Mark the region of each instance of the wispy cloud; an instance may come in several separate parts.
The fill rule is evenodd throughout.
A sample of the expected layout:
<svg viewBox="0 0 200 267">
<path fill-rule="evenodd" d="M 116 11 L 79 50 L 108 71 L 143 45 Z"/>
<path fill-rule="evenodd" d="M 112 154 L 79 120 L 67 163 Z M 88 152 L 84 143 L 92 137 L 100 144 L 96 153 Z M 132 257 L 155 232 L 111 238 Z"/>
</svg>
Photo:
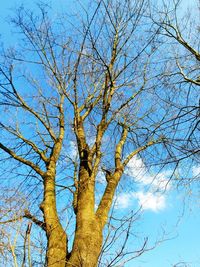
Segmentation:
<svg viewBox="0 0 200 267">
<path fill-rule="evenodd" d="M 96 182 L 100 183 L 101 184 L 106 184 L 106 180 L 104 172 L 101 170 L 99 170 L 96 177 Z"/>
<path fill-rule="evenodd" d="M 171 174 L 171 171 L 166 170 L 162 172 L 157 173 L 151 172 L 147 169 L 142 159 L 136 155 L 130 160 L 130 161 L 127 166 L 125 173 L 129 176 L 131 177 L 142 186 L 150 185 L 152 189 L 152 190 L 161 191 L 165 191 L 170 189 L 169 178 Z"/>
<path fill-rule="evenodd" d="M 163 196 L 165 195 L 159 193 L 145 192 L 139 191 L 132 195 L 138 200 L 139 207 L 140 205 L 143 210 L 151 210 L 155 212 L 161 211 L 161 210 L 165 209 L 166 205 L 166 196 Z"/>
<path fill-rule="evenodd" d="M 194 177 L 200 176 L 200 165 L 198 166 L 193 166 L 192 171 L 193 178 Z"/>
<path fill-rule="evenodd" d="M 76 142 L 72 141 L 71 142 L 70 140 L 69 145 L 70 150 L 69 155 L 72 160 L 75 160 L 77 158 L 78 154 L 78 150 Z"/>
<path fill-rule="evenodd" d="M 169 179 L 172 171 L 163 171 L 158 173 L 148 170 L 144 162 L 140 157 L 136 155 L 130 161 L 125 171 L 125 174 L 132 178 L 137 183 L 138 187 L 138 192 L 122 193 L 117 196 L 116 203 L 116 208 L 121 209 L 133 207 L 133 204 L 137 202 L 139 207 L 140 207 L 144 210 L 150 210 L 156 212 L 163 210 L 166 206 L 166 197 L 163 193 L 170 189 Z"/>
<path fill-rule="evenodd" d="M 157 212 L 162 210 L 165 209 L 166 205 L 166 198 L 163 194 L 159 193 L 156 193 L 139 191 L 138 192 L 122 193 L 117 196 L 115 204 L 117 209 L 125 209 L 133 207 L 137 200 L 138 204 L 138 206 L 141 207 L 142 210 L 150 210 L 154 212 Z"/>
<path fill-rule="evenodd" d="M 130 207 L 131 205 L 132 207 L 133 202 L 130 200 L 134 200 L 133 199 L 132 193 L 123 193 L 119 194 L 116 198 L 115 203 L 115 207 L 118 209 L 125 209 Z"/>
</svg>

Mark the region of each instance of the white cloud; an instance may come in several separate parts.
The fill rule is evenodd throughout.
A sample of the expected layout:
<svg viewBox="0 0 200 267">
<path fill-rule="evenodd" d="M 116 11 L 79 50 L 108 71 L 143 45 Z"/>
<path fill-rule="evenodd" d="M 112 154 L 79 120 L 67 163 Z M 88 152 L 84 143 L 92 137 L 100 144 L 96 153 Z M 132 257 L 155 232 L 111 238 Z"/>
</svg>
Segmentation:
<svg viewBox="0 0 200 267">
<path fill-rule="evenodd" d="M 104 172 L 101 170 L 99 170 L 96 177 L 96 181 L 100 183 L 101 184 L 105 184 L 106 182 L 106 180 Z"/>
<path fill-rule="evenodd" d="M 166 197 L 163 195 L 159 193 L 152 194 L 154 193 L 150 192 L 147 192 L 145 193 L 141 191 L 140 191 L 133 194 L 134 196 L 138 201 L 139 206 L 141 206 L 143 210 L 150 210 L 156 212 L 157 212 L 164 209 L 166 206 Z"/>
<path fill-rule="evenodd" d="M 94 144 L 96 139 L 95 138 L 95 137 L 90 136 L 90 139 L 89 137 L 87 141 L 89 146 L 92 147 Z"/>
<path fill-rule="evenodd" d="M 200 174 L 200 166 L 193 166 L 192 171 L 193 177 L 199 176 Z"/>
<path fill-rule="evenodd" d="M 155 188 L 153 189 L 157 189 L 163 192 L 170 189 L 171 186 L 169 182 L 170 181 L 169 179 L 171 175 L 171 171 L 164 171 L 157 174 L 153 174 L 155 175 L 151 174 L 149 177 L 149 181 L 150 183 L 148 184 L 153 184 L 151 185 Z"/>
<path fill-rule="evenodd" d="M 146 171 L 146 169 L 145 165 L 141 158 L 139 158 L 136 154 L 129 162 L 126 168 L 126 174 L 129 174 L 127 175 L 132 176 L 136 178 L 137 177 L 139 177 L 142 178 Z"/>
<path fill-rule="evenodd" d="M 155 212 L 161 211 L 161 210 L 165 209 L 166 205 L 166 197 L 163 195 L 159 193 L 156 193 L 139 191 L 137 192 L 123 193 L 119 194 L 116 198 L 115 205 L 117 209 L 123 209 L 132 208 L 135 203 L 135 200 L 139 201 L 138 202 L 139 207 L 140 207 L 144 210 L 149 210 Z"/>
<path fill-rule="evenodd" d="M 142 207 L 143 210 L 150 210 L 156 212 L 163 210 L 166 206 L 166 195 L 162 194 L 170 189 L 169 179 L 172 172 L 167 170 L 157 173 L 153 172 L 146 167 L 144 162 L 139 156 L 135 155 L 129 162 L 125 171 L 126 175 L 131 176 L 134 181 L 138 183 L 139 188 L 138 192 L 133 192 L 126 194 L 120 194 L 117 200 L 118 207 L 123 208 L 127 208 L 131 206 L 134 201 L 134 199 L 138 201 L 138 205 Z"/>
<path fill-rule="evenodd" d="M 160 172 L 157 174 L 150 172 L 146 167 L 142 159 L 135 155 L 129 162 L 126 169 L 125 173 L 129 176 L 133 178 L 136 182 L 138 182 L 143 186 L 149 185 L 153 188 L 154 192 L 156 190 L 162 191 L 169 190 L 170 188 L 169 179 L 171 172 L 172 171 L 166 171 Z"/>
<path fill-rule="evenodd" d="M 76 142 L 72 141 L 69 142 L 70 146 L 70 153 L 69 154 L 71 155 L 69 155 L 71 159 L 75 160 L 78 155 L 78 150 Z"/>
<path fill-rule="evenodd" d="M 133 193 L 123 193 L 119 194 L 116 198 L 115 205 L 117 209 L 125 209 L 131 206 L 132 203 L 131 199 L 133 199 L 132 194 Z"/>
</svg>

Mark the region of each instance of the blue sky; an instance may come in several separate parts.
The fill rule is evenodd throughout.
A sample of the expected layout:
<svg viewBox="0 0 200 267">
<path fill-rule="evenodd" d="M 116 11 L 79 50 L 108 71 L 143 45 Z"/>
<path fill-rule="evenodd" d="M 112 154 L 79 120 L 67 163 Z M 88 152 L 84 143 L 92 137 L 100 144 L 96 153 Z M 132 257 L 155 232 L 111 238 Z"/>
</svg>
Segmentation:
<svg viewBox="0 0 200 267">
<path fill-rule="evenodd" d="M 194 197 L 184 199 L 185 192 L 177 192 L 176 190 L 170 189 L 164 198 L 164 202 L 160 207 L 153 209 L 148 207 L 144 208 L 143 216 L 136 226 L 138 232 L 142 233 L 143 237 L 150 235 L 152 240 L 156 240 L 162 225 L 168 235 L 166 236 L 169 240 L 162 243 L 154 249 L 148 252 L 126 265 L 128 267 L 170 267 L 179 262 L 186 262 L 192 267 L 196 267 L 200 266 L 199 242 L 200 238 L 200 232 L 199 227 L 200 223 L 199 200 Z M 16 0 L 12 0 L 8 1 L 2 1 L 0 15 L 0 32 L 4 43 L 13 44 L 15 40 L 11 33 L 11 28 L 6 22 L 7 17 L 12 13 L 11 8 L 15 7 L 20 2 Z M 56 11 L 67 9 L 70 14 L 70 10 L 76 11 L 76 7 L 73 1 L 62 0 L 52 1 L 53 6 Z M 128 211 L 131 207 L 134 200 L 130 201 L 130 195 L 128 198 L 123 201 L 123 211 Z M 28 0 L 26 1 L 20 1 L 31 7 L 34 1 Z M 187 6 L 187 0 L 183 0 L 183 6 Z M 185 208 L 183 213 L 183 204 L 185 201 Z M 179 265 L 176 267 L 182 267 L 185 265 Z M 145 186 L 142 182 L 141 180 L 141 186 Z M 134 243 L 136 241 L 132 240 L 130 241 Z"/>
</svg>

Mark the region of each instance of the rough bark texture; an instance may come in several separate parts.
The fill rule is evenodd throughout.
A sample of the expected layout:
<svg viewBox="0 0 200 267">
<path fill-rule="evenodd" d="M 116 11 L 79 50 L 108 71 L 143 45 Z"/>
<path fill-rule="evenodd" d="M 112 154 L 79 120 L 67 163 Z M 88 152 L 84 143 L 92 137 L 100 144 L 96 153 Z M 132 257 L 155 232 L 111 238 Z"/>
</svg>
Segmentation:
<svg viewBox="0 0 200 267">
<path fill-rule="evenodd" d="M 111 206 L 114 193 L 118 183 L 120 177 L 120 173 L 113 175 L 113 177 L 109 183 L 105 191 L 104 196 L 97 212 L 94 211 L 94 181 L 93 181 L 83 166 L 80 170 L 80 185 L 78 194 L 78 198 L 76 220 L 76 226 L 75 237 L 72 251 L 69 259 L 66 265 L 68 267 L 72 266 L 91 267 L 96 267 L 98 262 L 98 258 L 100 254 L 102 246 L 103 238 L 103 230 L 108 218 L 108 214 Z"/>
<path fill-rule="evenodd" d="M 70 259 L 69 260 L 66 266 L 68 267 L 72 266 L 93 267 L 97 266 L 98 258 L 101 250 L 102 244 L 102 230 L 99 223 L 97 222 L 96 218 L 92 218 L 88 217 L 89 218 L 82 221 L 81 226 L 78 222 L 77 224 L 74 243 L 73 248 Z"/>
<path fill-rule="evenodd" d="M 94 181 L 89 175 L 88 169 L 84 161 L 80 168 L 79 177 L 79 184 L 77 204 L 76 225 L 75 237 L 72 251 L 68 262 L 66 266 L 80 266 L 95 267 L 97 264 L 99 255 L 101 250 L 102 242 L 102 229 L 99 223 L 95 214 L 94 207 L 95 203 L 94 198 Z"/>
<path fill-rule="evenodd" d="M 67 236 L 60 223 L 57 213 L 56 205 L 55 182 L 55 168 L 53 167 L 48 170 L 44 178 L 44 199 L 41 205 L 41 210 L 43 211 L 45 224 L 46 224 L 47 246 L 47 251 L 46 260 L 47 266 L 58 267 L 64 267 L 66 263 L 67 247 Z"/>
</svg>

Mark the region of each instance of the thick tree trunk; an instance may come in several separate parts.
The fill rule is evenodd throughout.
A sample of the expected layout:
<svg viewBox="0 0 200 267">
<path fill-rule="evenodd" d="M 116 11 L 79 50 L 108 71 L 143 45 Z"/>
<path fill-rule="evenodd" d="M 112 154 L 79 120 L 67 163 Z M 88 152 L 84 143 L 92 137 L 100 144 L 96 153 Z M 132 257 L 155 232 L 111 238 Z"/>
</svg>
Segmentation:
<svg viewBox="0 0 200 267">
<path fill-rule="evenodd" d="M 98 258 L 101 250 L 102 244 L 102 228 L 95 214 L 94 205 L 95 207 L 94 192 L 94 180 L 90 177 L 87 169 L 83 165 L 80 169 L 79 178 L 79 186 L 77 200 L 76 226 L 75 236 L 72 251 L 69 259 L 66 266 L 69 267 L 75 266 L 80 267 L 78 266 L 85 267 L 93 267 L 97 266 Z"/>
<path fill-rule="evenodd" d="M 60 223 L 57 213 L 56 205 L 55 184 L 55 170 L 51 171 L 49 170 L 46 175 L 44 179 L 44 199 L 41 205 L 41 210 L 43 211 L 46 228 L 47 241 L 47 248 L 46 261 L 48 267 L 64 267 L 66 263 L 67 247 L 67 236 Z"/>
<path fill-rule="evenodd" d="M 47 264 L 48 267 L 63 267 L 66 265 L 67 247 L 67 241 L 66 234 L 63 230 L 61 225 L 58 223 L 50 233 L 47 237 L 48 239 L 47 252 L 46 256 Z"/>
<path fill-rule="evenodd" d="M 100 254 L 102 245 L 102 230 L 94 217 L 93 219 L 88 218 L 88 220 L 83 222 L 82 221 L 82 226 L 77 226 L 76 230 L 74 243 L 70 258 L 66 266 L 67 267 L 75 266 L 78 267 L 95 267 L 97 266 L 98 258 Z"/>
</svg>

